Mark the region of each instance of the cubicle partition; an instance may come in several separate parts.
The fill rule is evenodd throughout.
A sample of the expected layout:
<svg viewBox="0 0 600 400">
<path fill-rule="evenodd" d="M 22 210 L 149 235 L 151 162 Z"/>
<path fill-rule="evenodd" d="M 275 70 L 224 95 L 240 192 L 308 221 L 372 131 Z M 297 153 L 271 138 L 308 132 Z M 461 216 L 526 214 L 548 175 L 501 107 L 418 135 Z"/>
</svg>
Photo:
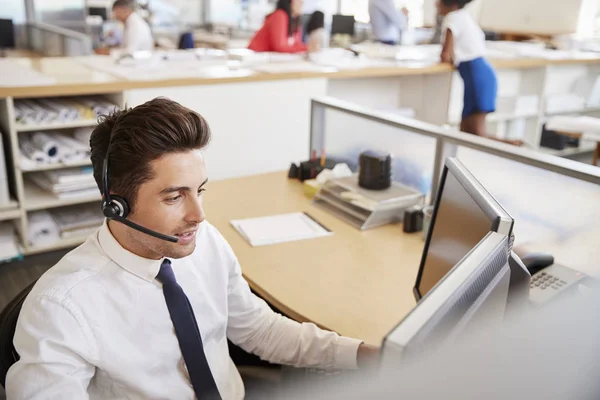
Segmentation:
<svg viewBox="0 0 600 400">
<path fill-rule="evenodd" d="M 544 251 L 552 253 L 558 262 L 590 274 L 600 276 L 600 269 L 596 266 L 600 253 L 600 168 L 523 148 L 517 147 L 388 113 L 364 108 L 355 104 L 327 97 L 311 101 L 311 150 L 326 151 L 329 157 L 348 162 L 355 169 L 359 152 L 368 149 L 388 151 L 394 156 L 393 175 L 395 180 L 414 187 L 427 195 L 429 202 L 433 202 L 445 158 L 450 156 L 459 158 L 515 219 L 515 245 L 517 249 L 529 251 Z"/>
<path fill-rule="evenodd" d="M 57 26 L 39 22 L 32 22 L 27 25 L 29 40 L 29 47 L 34 51 L 45 56 L 56 57 L 60 57 L 83 56 L 92 54 L 93 50 L 91 37 L 84 33 L 69 29 Z"/>
</svg>

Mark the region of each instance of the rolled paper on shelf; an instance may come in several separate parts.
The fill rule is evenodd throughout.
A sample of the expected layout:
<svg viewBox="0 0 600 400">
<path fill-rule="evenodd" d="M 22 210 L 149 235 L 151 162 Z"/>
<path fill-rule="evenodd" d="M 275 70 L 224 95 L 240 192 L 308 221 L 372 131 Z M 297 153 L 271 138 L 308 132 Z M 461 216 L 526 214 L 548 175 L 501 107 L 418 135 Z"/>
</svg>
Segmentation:
<svg viewBox="0 0 600 400">
<path fill-rule="evenodd" d="M 49 135 L 43 132 L 36 132 L 31 135 L 31 142 L 33 147 L 41 151 L 48 156 L 50 162 L 56 162 L 59 160 L 60 150 L 60 145 Z"/>
<path fill-rule="evenodd" d="M 27 138 L 23 138 L 19 141 L 19 145 L 22 155 L 24 156 L 29 160 L 37 164 L 44 164 L 49 162 L 48 156 L 42 151 L 34 147 L 30 140 Z"/>
<path fill-rule="evenodd" d="M 85 161 L 90 159 L 90 147 L 85 145 L 77 140 L 67 136 L 55 133 L 51 135 L 52 139 L 57 142 L 60 147 L 60 153 L 59 158 L 63 163 L 68 164 Z"/>
<path fill-rule="evenodd" d="M 63 122 L 72 121 L 78 118 L 78 112 L 71 107 L 66 106 L 58 102 L 54 99 L 50 98 L 50 99 L 44 98 L 46 99 L 39 99 L 38 101 L 44 109 L 56 114 L 56 120 Z"/>
</svg>

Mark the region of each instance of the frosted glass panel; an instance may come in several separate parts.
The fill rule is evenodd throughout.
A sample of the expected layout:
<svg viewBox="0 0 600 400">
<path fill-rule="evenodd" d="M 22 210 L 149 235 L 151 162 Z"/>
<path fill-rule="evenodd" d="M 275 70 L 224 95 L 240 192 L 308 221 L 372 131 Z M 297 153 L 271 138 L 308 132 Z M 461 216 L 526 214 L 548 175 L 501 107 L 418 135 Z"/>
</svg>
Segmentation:
<svg viewBox="0 0 600 400">
<path fill-rule="evenodd" d="M 527 165 L 463 147 L 459 147 L 457 156 L 475 176 L 515 219 L 515 246 L 532 251 L 543 251 L 553 254 L 557 262 L 593 275 L 599 273 L 597 266 L 600 255 L 600 186 Z"/>
<path fill-rule="evenodd" d="M 344 160 L 356 172 L 359 154 L 366 149 L 390 152 L 393 157 L 393 179 L 427 194 L 431 187 L 431 183 L 435 153 L 435 139 L 383 124 L 343 113 L 335 110 L 327 109 L 325 113 L 325 147 L 328 157 Z"/>
<path fill-rule="evenodd" d="M 35 0 L 34 3 L 35 16 L 37 21 L 43 22 L 51 24 L 62 25 L 63 22 L 74 21 L 83 22 L 85 17 L 85 0 Z"/>
</svg>

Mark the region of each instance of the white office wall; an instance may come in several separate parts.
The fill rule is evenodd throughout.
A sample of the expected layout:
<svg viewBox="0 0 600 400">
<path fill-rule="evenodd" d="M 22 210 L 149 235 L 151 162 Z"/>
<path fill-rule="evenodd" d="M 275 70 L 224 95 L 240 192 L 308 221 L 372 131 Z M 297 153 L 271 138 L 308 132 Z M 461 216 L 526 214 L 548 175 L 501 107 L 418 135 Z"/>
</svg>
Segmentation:
<svg viewBox="0 0 600 400">
<path fill-rule="evenodd" d="M 24 0 L 0 0 L 0 18 L 7 19 L 12 19 L 15 24 L 19 24 L 25 22 L 26 18 L 25 9 L 25 4 Z"/>
<path fill-rule="evenodd" d="M 436 22 L 437 9 L 436 8 L 436 0 L 424 0 L 423 5 L 423 25 L 428 26 L 435 26 Z M 479 19 L 479 15 L 481 10 L 481 6 L 482 2 L 488 0 L 475 0 L 466 6 L 466 8 L 476 21 Z"/>
<path fill-rule="evenodd" d="M 563 33 L 572 33 L 576 32 L 583 0 L 483 0 L 481 7 L 479 22 L 483 29 L 509 32 L 545 34 L 549 35 Z"/>
</svg>

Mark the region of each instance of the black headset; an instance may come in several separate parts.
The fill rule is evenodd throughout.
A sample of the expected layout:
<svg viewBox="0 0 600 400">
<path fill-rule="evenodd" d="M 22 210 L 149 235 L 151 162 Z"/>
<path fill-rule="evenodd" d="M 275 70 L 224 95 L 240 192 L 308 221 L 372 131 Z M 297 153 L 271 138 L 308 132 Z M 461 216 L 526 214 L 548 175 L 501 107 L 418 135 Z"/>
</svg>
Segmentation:
<svg viewBox="0 0 600 400">
<path fill-rule="evenodd" d="M 102 205 L 102 212 L 105 217 L 122 223 L 134 229 L 153 237 L 174 243 L 178 242 L 178 237 L 166 235 L 149 229 L 135 223 L 127 219 L 127 217 L 130 211 L 130 208 L 126 199 L 120 196 L 110 194 L 109 176 L 109 170 L 108 166 L 109 162 L 109 155 L 112 139 L 112 133 L 111 131 L 105 157 L 103 161 L 102 186 L 104 198 Z"/>
</svg>

